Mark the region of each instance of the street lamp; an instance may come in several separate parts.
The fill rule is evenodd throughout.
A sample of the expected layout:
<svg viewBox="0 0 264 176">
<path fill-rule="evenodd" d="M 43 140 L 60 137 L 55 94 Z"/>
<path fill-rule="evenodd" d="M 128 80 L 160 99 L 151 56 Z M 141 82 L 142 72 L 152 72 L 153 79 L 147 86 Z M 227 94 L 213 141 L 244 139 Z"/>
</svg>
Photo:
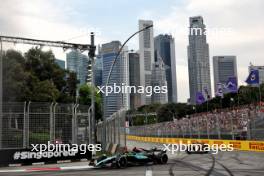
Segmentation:
<svg viewBox="0 0 264 176">
<path fill-rule="evenodd" d="M 114 66 L 117 60 L 117 59 L 121 53 L 124 47 L 129 40 L 139 33 L 148 29 L 154 26 L 152 25 L 148 25 L 150 26 L 147 26 L 131 35 L 123 44 L 120 48 L 110 68 L 107 78 L 105 86 L 106 87 L 108 86 L 111 74 Z M 104 115 L 103 117 L 103 128 L 102 143 L 102 144 L 103 149 L 106 145 L 105 143 L 106 141 L 106 119 Z M 105 114 L 105 110 L 104 108 L 104 112 Z M 122 105 L 123 107 L 123 104 Z"/>
<path fill-rule="evenodd" d="M 94 144 L 96 143 L 95 134 L 95 102 L 95 88 L 94 71 L 94 61 L 96 46 L 94 44 L 94 34 L 92 31 L 90 36 L 91 38 L 91 42 L 90 49 L 88 53 L 88 55 L 91 60 L 91 70 L 92 68 L 91 75 L 91 88 L 92 86 L 91 93 L 91 121 L 90 119 L 91 124 L 89 124 L 90 126 L 90 133 L 93 133 L 89 136 L 93 138 L 88 140 L 90 141 Z"/>
</svg>

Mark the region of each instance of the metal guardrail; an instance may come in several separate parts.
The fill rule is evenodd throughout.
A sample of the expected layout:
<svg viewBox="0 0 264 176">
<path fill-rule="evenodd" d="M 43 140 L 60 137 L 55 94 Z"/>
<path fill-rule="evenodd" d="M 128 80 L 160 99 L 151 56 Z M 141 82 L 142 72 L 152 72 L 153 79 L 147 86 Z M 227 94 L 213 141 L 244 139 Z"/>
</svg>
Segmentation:
<svg viewBox="0 0 264 176">
<path fill-rule="evenodd" d="M 117 112 L 113 114 L 108 118 L 106 120 L 106 143 L 117 144 L 118 144 L 121 146 L 126 146 L 126 130 L 125 126 L 126 116 L 126 110 L 122 109 Z M 104 133 L 103 126 L 103 122 L 101 122 L 97 124 L 97 140 L 98 142 L 102 142 L 103 138 L 103 131 Z"/>
</svg>

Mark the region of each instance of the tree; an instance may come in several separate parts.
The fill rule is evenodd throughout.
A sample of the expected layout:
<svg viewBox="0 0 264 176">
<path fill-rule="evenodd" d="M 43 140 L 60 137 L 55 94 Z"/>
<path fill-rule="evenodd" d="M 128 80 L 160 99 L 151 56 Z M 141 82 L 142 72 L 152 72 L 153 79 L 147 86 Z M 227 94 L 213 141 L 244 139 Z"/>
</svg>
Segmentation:
<svg viewBox="0 0 264 176">
<path fill-rule="evenodd" d="M 34 85 L 33 90 L 33 96 L 31 97 L 31 101 L 51 102 L 55 102 L 58 98 L 60 93 L 52 81 L 48 80 L 43 80 L 45 81 L 39 81 Z"/>
<path fill-rule="evenodd" d="M 30 91 L 26 85 L 28 80 L 30 76 L 30 73 L 25 71 L 24 67 L 25 65 L 25 60 L 21 53 L 18 52 L 13 50 L 8 50 L 8 51 L 4 53 L 3 60 L 3 101 L 23 101 L 26 94 L 28 94 Z"/>
<path fill-rule="evenodd" d="M 72 72 L 67 70 L 66 73 L 66 84 L 62 89 L 60 95 L 60 96 L 57 101 L 60 102 L 64 102 L 66 103 L 75 102 L 76 100 L 77 85 L 79 84 L 79 79 L 78 81 L 77 76 L 75 72 Z"/>
<path fill-rule="evenodd" d="M 169 103 L 161 106 L 157 111 L 157 117 L 159 122 L 167 121 L 171 121 L 175 119 L 179 119 L 183 117 L 192 113 L 192 108 L 191 106 L 186 104 L 187 103 Z"/>
<path fill-rule="evenodd" d="M 138 108 L 137 111 L 140 112 L 145 113 L 150 112 L 154 112 L 162 105 L 158 103 L 153 103 L 149 105 L 144 105 Z"/>
<path fill-rule="evenodd" d="M 41 48 L 34 47 L 29 50 L 23 55 L 18 52 L 13 50 L 9 50 L 4 54 L 3 61 L 3 81 L 4 101 L 54 101 L 66 103 L 73 102 L 75 99 L 78 81 L 76 77 L 76 74 L 60 68 L 55 62 L 54 54 L 50 51 L 42 51 Z"/>
<path fill-rule="evenodd" d="M 83 84 L 85 85 L 82 85 L 79 90 L 79 103 L 82 104 L 91 106 L 91 98 L 92 86 Z M 96 120 L 98 120 L 102 118 L 102 97 L 100 93 L 97 92 L 99 91 L 95 88 L 94 90 L 95 94 L 95 116 Z"/>
</svg>

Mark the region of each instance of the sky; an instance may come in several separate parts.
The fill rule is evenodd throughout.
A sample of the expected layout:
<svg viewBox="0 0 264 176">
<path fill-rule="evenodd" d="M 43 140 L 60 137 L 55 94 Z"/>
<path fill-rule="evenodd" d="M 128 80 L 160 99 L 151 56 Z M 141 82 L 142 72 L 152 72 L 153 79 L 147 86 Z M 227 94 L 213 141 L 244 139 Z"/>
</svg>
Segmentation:
<svg viewBox="0 0 264 176">
<path fill-rule="evenodd" d="M 213 80 L 212 57 L 218 55 L 237 55 L 239 85 L 242 85 L 248 74 L 248 66 L 250 62 L 256 65 L 264 65 L 264 37 L 263 33 L 264 29 L 264 0 L 143 0 L 46 0 L 0 0 L 0 34 L 4 35 L 69 42 L 84 43 L 89 43 L 89 33 L 95 31 L 96 36 L 95 40 L 96 44 L 100 44 L 116 40 L 123 42 L 132 34 L 138 30 L 138 19 L 154 20 L 154 35 L 169 33 L 175 38 L 176 67 L 177 72 L 178 98 L 180 102 L 185 102 L 189 96 L 188 68 L 187 52 L 189 17 L 199 15 L 204 18 L 204 22 L 208 30 L 207 41 L 209 45 L 209 51 L 211 66 L 212 89 L 213 87 Z M 30 46 L 15 44 L 4 44 L 4 48 L 12 48 L 23 51 L 26 51 Z M 43 48 L 45 49 L 52 49 L 56 57 L 65 60 L 66 54 L 61 48 Z M 129 49 L 138 50 L 138 37 L 134 37 L 128 44 Z"/>
</svg>

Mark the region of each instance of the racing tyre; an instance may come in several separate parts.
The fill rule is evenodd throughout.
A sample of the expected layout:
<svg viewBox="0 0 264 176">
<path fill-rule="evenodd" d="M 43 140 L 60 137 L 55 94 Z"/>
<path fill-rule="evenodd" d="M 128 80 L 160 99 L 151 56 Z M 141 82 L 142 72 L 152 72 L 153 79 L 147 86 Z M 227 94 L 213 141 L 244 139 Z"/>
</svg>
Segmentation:
<svg viewBox="0 0 264 176">
<path fill-rule="evenodd" d="M 168 158 L 167 154 L 163 153 L 165 154 L 162 154 L 160 158 L 158 160 L 158 164 L 166 164 L 168 160 Z"/>
<path fill-rule="evenodd" d="M 117 168 L 126 168 L 127 166 L 127 161 L 126 157 L 122 156 L 118 158 L 116 164 Z"/>
</svg>

